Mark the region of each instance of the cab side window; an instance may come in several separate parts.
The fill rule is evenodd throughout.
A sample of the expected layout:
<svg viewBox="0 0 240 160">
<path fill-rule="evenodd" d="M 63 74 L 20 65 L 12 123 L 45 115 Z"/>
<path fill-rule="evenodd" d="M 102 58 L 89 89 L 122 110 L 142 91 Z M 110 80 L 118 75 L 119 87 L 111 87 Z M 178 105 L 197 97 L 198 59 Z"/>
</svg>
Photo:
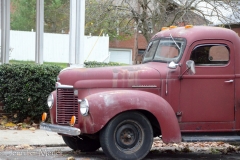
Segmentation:
<svg viewBox="0 0 240 160">
<path fill-rule="evenodd" d="M 215 45 L 209 44 L 211 45 L 206 45 L 196 46 L 192 52 L 191 55 L 190 59 L 194 61 L 195 63 L 195 65 L 223 65 L 228 63 L 229 61 L 230 54 L 229 49 L 226 45 L 217 44 Z"/>
</svg>

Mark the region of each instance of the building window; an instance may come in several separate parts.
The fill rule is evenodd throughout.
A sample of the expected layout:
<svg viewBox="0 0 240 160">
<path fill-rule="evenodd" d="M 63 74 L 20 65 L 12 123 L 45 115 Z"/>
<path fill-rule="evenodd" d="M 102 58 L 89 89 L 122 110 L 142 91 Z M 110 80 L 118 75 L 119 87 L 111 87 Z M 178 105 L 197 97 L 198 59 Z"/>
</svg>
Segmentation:
<svg viewBox="0 0 240 160">
<path fill-rule="evenodd" d="M 138 49 L 138 53 L 139 55 L 143 55 L 145 51 L 145 49 Z"/>
</svg>

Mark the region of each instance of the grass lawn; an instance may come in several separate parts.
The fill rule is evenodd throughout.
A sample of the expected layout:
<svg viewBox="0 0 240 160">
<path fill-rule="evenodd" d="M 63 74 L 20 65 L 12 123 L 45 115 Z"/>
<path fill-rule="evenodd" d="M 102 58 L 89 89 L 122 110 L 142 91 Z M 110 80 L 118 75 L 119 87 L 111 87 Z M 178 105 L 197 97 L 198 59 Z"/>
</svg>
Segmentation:
<svg viewBox="0 0 240 160">
<path fill-rule="evenodd" d="M 10 60 L 9 63 L 12 64 L 33 64 L 36 62 L 34 61 L 24 61 L 14 60 Z M 68 67 L 68 63 L 63 63 L 49 62 L 45 62 L 42 64 L 48 64 L 60 66 L 61 68 L 65 68 Z"/>
</svg>

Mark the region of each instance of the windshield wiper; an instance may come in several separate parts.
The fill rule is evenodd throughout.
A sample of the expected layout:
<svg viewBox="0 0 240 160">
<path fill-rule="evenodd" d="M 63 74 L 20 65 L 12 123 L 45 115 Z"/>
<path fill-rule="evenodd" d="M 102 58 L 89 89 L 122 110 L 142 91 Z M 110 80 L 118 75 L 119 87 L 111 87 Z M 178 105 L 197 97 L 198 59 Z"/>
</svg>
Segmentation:
<svg viewBox="0 0 240 160">
<path fill-rule="evenodd" d="M 180 48 L 172 36 L 170 32 L 170 36 L 177 47 L 178 47 L 178 48 L 180 52 Z"/>
</svg>

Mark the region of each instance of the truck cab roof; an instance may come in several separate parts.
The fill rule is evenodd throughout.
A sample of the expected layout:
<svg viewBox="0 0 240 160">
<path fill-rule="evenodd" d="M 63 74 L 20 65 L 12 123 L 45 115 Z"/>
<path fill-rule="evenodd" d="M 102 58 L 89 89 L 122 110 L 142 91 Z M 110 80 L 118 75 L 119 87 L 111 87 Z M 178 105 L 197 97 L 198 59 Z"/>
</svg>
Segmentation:
<svg viewBox="0 0 240 160">
<path fill-rule="evenodd" d="M 171 29 L 167 29 L 160 32 L 154 35 L 152 39 L 154 39 L 164 37 L 169 37 L 171 36 L 177 38 L 183 38 L 187 39 L 187 45 L 191 45 L 194 42 L 198 40 L 202 40 L 221 39 L 227 40 L 233 42 L 240 42 L 238 34 L 232 30 L 220 27 L 206 26 L 193 26 L 191 27 L 178 27 Z"/>
</svg>

